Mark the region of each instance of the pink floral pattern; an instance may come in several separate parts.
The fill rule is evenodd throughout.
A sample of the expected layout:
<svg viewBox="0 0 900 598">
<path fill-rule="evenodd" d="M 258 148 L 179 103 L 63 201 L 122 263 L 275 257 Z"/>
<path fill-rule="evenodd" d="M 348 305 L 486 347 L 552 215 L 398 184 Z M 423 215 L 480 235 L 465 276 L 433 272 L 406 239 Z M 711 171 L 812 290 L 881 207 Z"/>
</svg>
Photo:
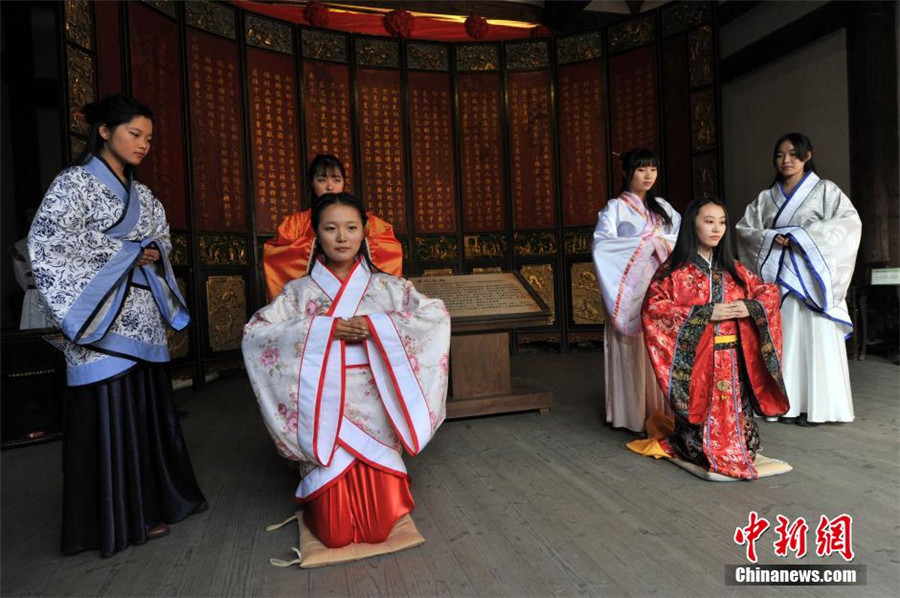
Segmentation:
<svg viewBox="0 0 900 598">
<path fill-rule="evenodd" d="M 299 371 L 312 321 L 328 312 L 333 301 L 311 279 L 305 277 L 288 283 L 278 298 L 255 314 L 245 329 L 243 349 L 248 372 L 265 424 L 281 454 L 311 466 L 315 461 L 301 450 L 298 435 L 308 434 L 298 411 Z M 444 420 L 449 364 L 449 316 L 443 302 L 420 295 L 410 282 L 377 272 L 372 277 L 356 314 L 363 315 L 378 313 L 387 314 L 393 322 L 426 400 L 433 431 Z M 367 366 L 347 368 L 345 384 L 344 416 L 371 438 L 400 452 L 402 446 L 385 409 L 371 371 Z"/>
</svg>

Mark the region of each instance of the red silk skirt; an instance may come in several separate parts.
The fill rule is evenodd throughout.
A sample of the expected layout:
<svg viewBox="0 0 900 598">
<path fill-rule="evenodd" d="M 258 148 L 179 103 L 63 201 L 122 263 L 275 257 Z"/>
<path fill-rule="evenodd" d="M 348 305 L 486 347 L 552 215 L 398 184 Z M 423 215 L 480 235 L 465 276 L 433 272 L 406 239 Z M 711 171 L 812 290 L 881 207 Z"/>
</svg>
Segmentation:
<svg viewBox="0 0 900 598">
<path fill-rule="evenodd" d="M 395 523 L 414 508 L 414 503 L 410 490 L 408 477 L 393 475 L 379 470 L 361 461 L 357 461 L 342 477 L 319 496 L 306 503 L 303 513 L 304 521 L 313 534 L 328 548 L 339 548 L 352 543 L 380 543 L 387 539 Z"/>
</svg>

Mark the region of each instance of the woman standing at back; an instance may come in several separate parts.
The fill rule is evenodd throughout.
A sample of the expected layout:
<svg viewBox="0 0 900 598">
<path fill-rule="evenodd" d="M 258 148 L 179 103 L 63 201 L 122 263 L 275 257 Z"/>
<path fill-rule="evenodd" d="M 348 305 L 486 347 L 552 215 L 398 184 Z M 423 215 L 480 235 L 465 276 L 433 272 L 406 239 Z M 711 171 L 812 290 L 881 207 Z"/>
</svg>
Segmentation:
<svg viewBox="0 0 900 598">
<path fill-rule="evenodd" d="M 791 409 L 781 418 L 782 422 L 807 426 L 825 422 L 851 422 L 854 418 L 845 340 L 853 331 L 845 300 L 852 277 L 861 236 L 861 221 L 851 201 L 834 182 L 818 177 L 814 163 L 812 142 L 803 133 L 788 133 L 776 142 L 772 157 L 777 176 L 771 188 L 763 190 L 747 208 L 736 228 L 740 260 L 765 280 L 778 285 L 782 296 L 781 311 L 784 328 L 784 378 Z"/>
<path fill-rule="evenodd" d="M 149 151 L 154 125 L 151 110 L 130 98 L 116 94 L 82 109 L 91 128 L 87 152 L 54 179 L 34 219 L 27 241 L 36 285 L 47 308 L 64 334 L 68 384 L 72 389 L 66 406 L 64 452 L 64 496 L 62 550 L 66 555 L 98 547 L 105 558 L 128 546 L 166 535 L 170 524 L 208 508 L 197 483 L 182 435 L 166 364 L 169 360 L 166 327 L 182 330 L 191 320 L 169 264 L 170 234 L 163 207 L 147 187 L 133 179 L 133 172 Z"/>
<path fill-rule="evenodd" d="M 667 407 L 650 366 L 641 328 L 641 307 L 645 293 L 658 267 L 668 256 L 677 237 L 681 218 L 669 203 L 654 194 L 659 164 L 657 157 L 648 149 L 636 149 L 621 156 L 623 171 L 623 187 L 619 197 L 610 200 L 601 212 L 594 232 L 593 259 L 601 289 L 607 317 L 604 327 L 604 355 L 606 418 L 614 427 L 624 427 L 635 432 L 643 432 L 646 420 L 656 409 L 667 413 Z"/>
</svg>

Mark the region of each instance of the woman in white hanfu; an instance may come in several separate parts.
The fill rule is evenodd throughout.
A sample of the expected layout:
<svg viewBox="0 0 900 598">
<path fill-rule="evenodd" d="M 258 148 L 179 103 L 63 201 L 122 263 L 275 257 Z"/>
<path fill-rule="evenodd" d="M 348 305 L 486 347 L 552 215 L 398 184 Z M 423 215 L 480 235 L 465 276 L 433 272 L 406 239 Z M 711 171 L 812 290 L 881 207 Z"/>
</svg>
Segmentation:
<svg viewBox="0 0 900 598">
<path fill-rule="evenodd" d="M 105 558 L 126 547 L 169 534 L 168 525 L 208 508 L 197 483 L 182 434 L 166 365 L 169 360 L 166 329 L 184 330 L 190 319 L 168 258 L 171 249 L 170 234 L 163 206 L 146 187 L 132 177 L 149 150 L 154 127 L 152 111 L 131 98 L 115 94 L 83 107 L 83 114 L 91 127 L 86 152 L 55 178 L 42 201 L 27 238 L 35 285 L 47 310 L 64 335 L 68 386 L 65 420 L 62 551 L 66 554 L 97 548 Z"/>
<path fill-rule="evenodd" d="M 303 520 L 317 538 L 330 549 L 354 543 L 380 543 L 387 539 L 395 523 L 415 507 L 401 451 L 414 455 L 424 448 L 444 419 L 449 366 L 450 316 L 442 302 L 417 293 L 411 282 L 378 271 L 370 261 L 365 240 L 366 213 L 359 201 L 348 194 L 326 194 L 317 199 L 310 217 L 316 236 L 308 275 L 288 282 L 272 303 L 258 311 L 245 327 L 242 349 L 247 370 L 267 428 L 282 456 L 299 462 L 302 477 L 294 498 L 304 506 Z"/>
<path fill-rule="evenodd" d="M 635 432 L 643 432 L 646 420 L 657 410 L 669 414 L 669 408 L 658 385 L 648 358 L 641 326 L 641 308 L 645 293 L 658 267 L 668 256 L 677 238 L 681 215 L 665 200 L 654 195 L 653 188 L 657 179 L 659 163 L 657 157 L 648 149 L 636 149 L 621 156 L 623 171 L 623 189 L 618 197 L 610 200 L 600 213 L 593 240 L 593 259 L 605 306 L 604 347 L 606 418 L 614 427 L 624 427 Z"/>
<path fill-rule="evenodd" d="M 813 160 L 813 146 L 809 138 L 800 133 L 790 133 L 781 137 L 775 145 L 773 161 L 777 176 L 771 188 L 763 190 L 747 208 L 736 228 L 740 260 L 767 281 L 777 283 L 782 295 L 784 378 L 791 409 L 781 418 L 783 422 L 810 425 L 826 422 L 851 422 L 854 418 L 845 340 L 853 331 L 845 300 L 852 276 L 861 235 L 861 220 L 850 200 L 835 183 L 817 176 Z"/>
</svg>

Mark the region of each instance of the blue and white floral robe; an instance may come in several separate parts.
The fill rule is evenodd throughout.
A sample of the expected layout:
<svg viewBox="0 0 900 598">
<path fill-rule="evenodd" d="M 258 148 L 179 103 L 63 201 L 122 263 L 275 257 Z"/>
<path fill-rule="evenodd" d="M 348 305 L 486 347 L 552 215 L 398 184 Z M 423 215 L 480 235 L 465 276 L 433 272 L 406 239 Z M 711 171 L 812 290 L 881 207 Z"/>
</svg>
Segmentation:
<svg viewBox="0 0 900 598">
<path fill-rule="evenodd" d="M 170 360 L 164 323 L 179 331 L 187 326 L 190 319 L 184 300 L 178 289 L 168 257 L 171 246 L 164 208 L 147 187 L 133 180 L 128 190 L 102 160 L 93 157 L 87 164 L 66 169 L 58 175 L 49 188 L 34 219 L 27 239 L 35 284 L 47 309 L 64 333 L 68 385 L 77 386 L 101 381 L 125 372 L 141 361 L 161 363 Z M 136 266 L 142 250 L 152 244 L 160 251 L 160 260 L 148 265 Z"/>
</svg>

